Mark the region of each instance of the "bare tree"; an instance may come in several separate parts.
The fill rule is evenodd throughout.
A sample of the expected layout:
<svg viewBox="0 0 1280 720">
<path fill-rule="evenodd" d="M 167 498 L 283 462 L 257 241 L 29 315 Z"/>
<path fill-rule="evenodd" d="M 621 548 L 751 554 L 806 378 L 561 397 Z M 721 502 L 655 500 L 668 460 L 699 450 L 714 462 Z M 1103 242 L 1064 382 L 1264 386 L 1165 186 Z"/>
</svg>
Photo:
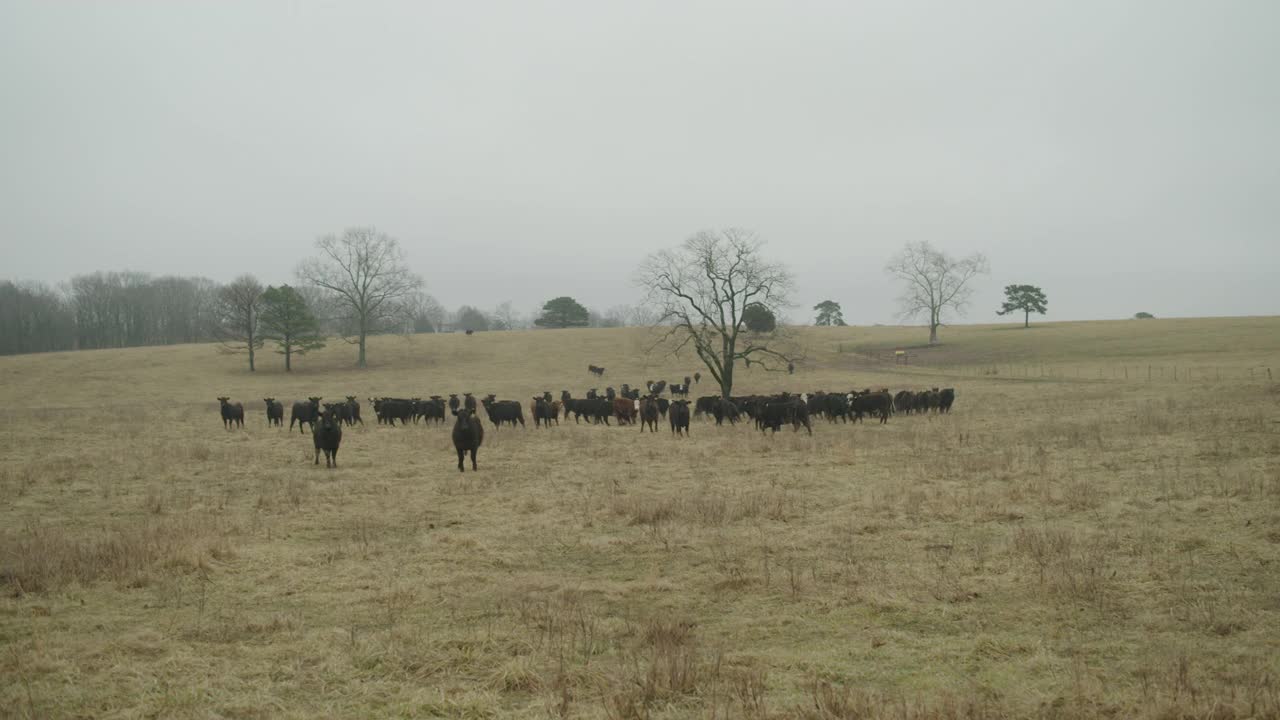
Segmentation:
<svg viewBox="0 0 1280 720">
<path fill-rule="evenodd" d="M 422 279 L 408 269 L 404 253 L 396 239 L 369 227 L 348 228 L 341 236 L 329 235 L 316 240 L 321 257 L 305 260 L 296 271 L 300 279 L 334 293 L 349 341 L 359 345 L 358 367 L 366 367 L 366 342 L 368 335 L 383 331 L 406 317 L 408 302 L 423 284 Z"/>
<path fill-rule="evenodd" d="M 515 310 L 511 301 L 504 301 L 496 307 L 490 315 L 492 322 L 492 329 L 499 330 L 513 330 L 520 329 L 523 323 L 519 313 Z"/>
<path fill-rule="evenodd" d="M 248 352 L 250 372 L 255 371 L 255 353 L 265 342 L 259 331 L 259 315 L 264 287 L 252 275 L 244 274 L 217 291 L 215 333 L 228 352 Z"/>
<path fill-rule="evenodd" d="M 930 344 L 937 343 L 937 329 L 943 322 L 943 313 L 949 310 L 962 315 L 971 293 L 969 283 L 975 276 L 989 272 L 988 260 L 978 252 L 961 259 L 956 259 L 935 248 L 926 240 L 908 244 L 886 264 L 886 272 L 905 283 L 905 291 L 899 300 L 901 307 L 900 317 L 906 319 L 927 316 L 930 330 Z"/>
<path fill-rule="evenodd" d="M 780 332 L 754 333 L 745 328 L 744 311 L 758 305 L 775 312 L 786 306 L 794 279 L 784 266 L 766 261 L 759 253 L 763 243 L 753 232 L 735 228 L 699 232 L 674 250 L 665 250 L 649 256 L 637 272 L 636 283 L 647 290 L 646 302 L 656 313 L 656 326 L 665 326 L 654 348 L 675 340 L 674 352 L 691 345 L 720 387 L 723 398 L 731 396 L 736 363 L 741 360 L 748 368 L 755 363 L 770 371 L 783 370 L 797 358 Z"/>
</svg>

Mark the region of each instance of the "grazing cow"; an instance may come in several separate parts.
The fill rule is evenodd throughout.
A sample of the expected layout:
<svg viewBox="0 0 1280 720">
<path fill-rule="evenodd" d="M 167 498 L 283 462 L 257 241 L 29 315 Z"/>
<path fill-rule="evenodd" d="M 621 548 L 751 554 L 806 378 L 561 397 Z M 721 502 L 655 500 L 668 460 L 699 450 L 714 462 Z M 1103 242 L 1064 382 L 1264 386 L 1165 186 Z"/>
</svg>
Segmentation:
<svg viewBox="0 0 1280 720">
<path fill-rule="evenodd" d="M 290 432 L 297 421 L 300 433 L 303 433 L 303 423 L 312 426 L 308 429 L 314 430 L 314 424 L 319 416 L 320 397 L 310 397 L 307 402 L 295 401 L 292 406 L 291 411 Z"/>
<path fill-rule="evenodd" d="M 363 425 L 363 421 L 361 417 L 361 406 L 355 396 L 346 396 L 345 419 L 348 425 L 353 425 L 357 423 Z"/>
<path fill-rule="evenodd" d="M 315 454 L 314 464 L 318 465 L 319 457 L 322 451 L 325 456 L 327 468 L 337 468 L 337 455 L 342 437 L 342 423 L 337 414 L 338 410 L 342 403 L 336 404 L 325 404 L 325 409 L 321 416 L 314 421 L 312 429 Z"/>
<path fill-rule="evenodd" d="M 656 399 L 650 396 L 639 399 L 639 412 L 641 431 L 644 432 L 647 425 L 655 434 L 659 414 Z"/>
<path fill-rule="evenodd" d="M 624 423 L 630 424 L 634 423 L 635 415 L 635 402 L 627 398 L 614 398 L 612 401 L 613 412 L 620 425 Z"/>
<path fill-rule="evenodd" d="M 712 411 L 717 426 L 722 425 L 723 421 L 727 419 L 731 425 L 735 425 L 739 417 L 739 411 L 736 405 L 731 401 L 721 398 L 715 405 Z"/>
<path fill-rule="evenodd" d="M 451 413 L 456 413 L 460 406 L 461 402 L 456 394 L 451 394 L 449 398 L 448 406 Z"/>
<path fill-rule="evenodd" d="M 955 392 L 954 388 L 945 388 L 938 392 L 938 410 L 942 413 L 949 413 L 955 398 Z"/>
<path fill-rule="evenodd" d="M 701 373 L 699 372 L 695 372 L 693 376 L 694 382 L 696 384 L 700 382 L 701 377 Z"/>
<path fill-rule="evenodd" d="M 266 405 L 266 413 L 269 427 L 274 426 L 282 427 L 283 422 L 283 405 L 274 398 L 263 398 Z"/>
<path fill-rule="evenodd" d="M 477 452 L 482 443 L 484 434 L 482 422 L 472 411 L 464 409 L 460 411 L 454 410 L 453 414 L 457 417 L 452 432 L 452 439 L 458 456 L 458 470 L 465 473 L 464 458 L 469 451 L 474 472 L 477 468 Z"/>
<path fill-rule="evenodd" d="M 229 397 L 218 397 L 221 416 L 224 423 L 224 428 L 229 430 L 234 426 L 243 427 L 243 420 L 244 412 L 242 404 L 238 402 L 231 403 Z"/>
<path fill-rule="evenodd" d="M 687 438 L 689 431 L 689 423 L 690 419 L 689 404 L 689 400 L 678 400 L 671 403 L 668 415 L 672 433 L 677 435 L 684 434 Z"/>
<path fill-rule="evenodd" d="M 498 400 L 492 395 L 488 395 L 482 403 L 491 421 L 496 429 L 501 427 L 502 423 L 509 422 L 514 428 L 517 423 L 524 428 L 525 424 L 522 405 L 518 401 Z M 481 422 L 477 416 L 476 421 Z"/>
</svg>

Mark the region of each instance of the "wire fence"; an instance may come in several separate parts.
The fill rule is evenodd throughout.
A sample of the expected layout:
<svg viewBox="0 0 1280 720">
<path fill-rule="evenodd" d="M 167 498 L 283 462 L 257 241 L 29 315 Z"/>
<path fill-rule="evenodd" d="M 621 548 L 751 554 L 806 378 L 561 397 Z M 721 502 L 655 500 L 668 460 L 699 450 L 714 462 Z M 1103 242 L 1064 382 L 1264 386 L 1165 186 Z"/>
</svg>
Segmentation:
<svg viewBox="0 0 1280 720">
<path fill-rule="evenodd" d="M 1035 363 L 1008 361 L 989 361 L 959 364 L 948 362 L 936 362 L 927 357 L 898 355 L 892 352 L 884 353 L 858 353 L 861 357 L 888 370 L 918 370 L 965 377 L 1061 380 L 1122 381 L 1156 383 L 1203 383 L 1231 381 L 1274 382 L 1273 369 L 1266 365 L 1218 365 L 1166 363 L 1162 364 L 1092 363 Z"/>
</svg>

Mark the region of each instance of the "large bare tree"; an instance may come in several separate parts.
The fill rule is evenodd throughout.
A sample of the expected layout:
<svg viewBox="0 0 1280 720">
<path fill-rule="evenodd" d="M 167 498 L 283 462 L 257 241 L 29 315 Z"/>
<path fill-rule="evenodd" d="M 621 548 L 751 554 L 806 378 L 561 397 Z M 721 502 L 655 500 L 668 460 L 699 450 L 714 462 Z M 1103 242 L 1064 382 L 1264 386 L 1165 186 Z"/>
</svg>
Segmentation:
<svg viewBox="0 0 1280 720">
<path fill-rule="evenodd" d="M 350 342 L 359 345 L 358 367 L 366 367 L 366 343 L 368 335 L 384 331 L 405 318 L 409 302 L 423 285 L 422 279 L 408 269 L 404 253 L 396 239 L 371 227 L 359 227 L 346 229 L 342 235 L 330 235 L 319 238 L 316 243 L 320 256 L 303 262 L 296 271 L 300 279 L 333 293 Z"/>
<path fill-rule="evenodd" d="M 760 253 L 763 243 L 753 232 L 733 227 L 719 230 L 700 232 L 686 240 L 681 246 L 650 255 L 637 271 L 636 283 L 647 290 L 646 303 L 656 312 L 655 326 L 665 329 L 654 348 L 674 342 L 673 353 L 691 346 L 720 388 L 723 398 L 731 395 L 736 364 L 759 365 L 768 370 L 785 370 L 796 358 L 780 328 L 764 334 L 747 330 L 743 313 L 757 305 L 775 314 L 788 305 L 788 295 L 793 288 L 793 278 L 784 266 L 765 260 Z"/>
<path fill-rule="evenodd" d="M 963 314 L 971 293 L 970 282 L 975 276 L 989 272 L 988 260 L 979 252 L 958 260 L 935 248 L 926 240 L 906 244 L 886 265 L 886 272 L 905 283 L 905 291 L 899 299 L 902 319 L 922 317 L 927 318 L 930 331 L 929 344 L 936 343 L 938 327 L 943 324 L 943 314 L 947 311 Z"/>
<path fill-rule="evenodd" d="M 265 339 L 259 331 L 260 313 L 264 289 L 260 282 L 250 274 L 240 276 L 217 291 L 215 309 L 216 317 L 215 332 L 227 352 L 248 352 L 250 372 L 255 371 L 255 352 L 262 347 Z"/>
</svg>

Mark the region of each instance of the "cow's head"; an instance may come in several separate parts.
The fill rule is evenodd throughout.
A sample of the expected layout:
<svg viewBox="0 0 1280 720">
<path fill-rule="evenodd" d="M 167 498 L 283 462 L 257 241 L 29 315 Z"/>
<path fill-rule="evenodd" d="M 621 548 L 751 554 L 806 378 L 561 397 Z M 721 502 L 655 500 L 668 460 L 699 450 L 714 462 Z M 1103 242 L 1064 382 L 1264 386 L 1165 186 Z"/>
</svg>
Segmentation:
<svg viewBox="0 0 1280 720">
<path fill-rule="evenodd" d="M 225 397 L 221 396 L 217 398 L 220 403 L 220 404 L 224 405 L 228 404 L 229 401 L 229 397 Z"/>
</svg>

